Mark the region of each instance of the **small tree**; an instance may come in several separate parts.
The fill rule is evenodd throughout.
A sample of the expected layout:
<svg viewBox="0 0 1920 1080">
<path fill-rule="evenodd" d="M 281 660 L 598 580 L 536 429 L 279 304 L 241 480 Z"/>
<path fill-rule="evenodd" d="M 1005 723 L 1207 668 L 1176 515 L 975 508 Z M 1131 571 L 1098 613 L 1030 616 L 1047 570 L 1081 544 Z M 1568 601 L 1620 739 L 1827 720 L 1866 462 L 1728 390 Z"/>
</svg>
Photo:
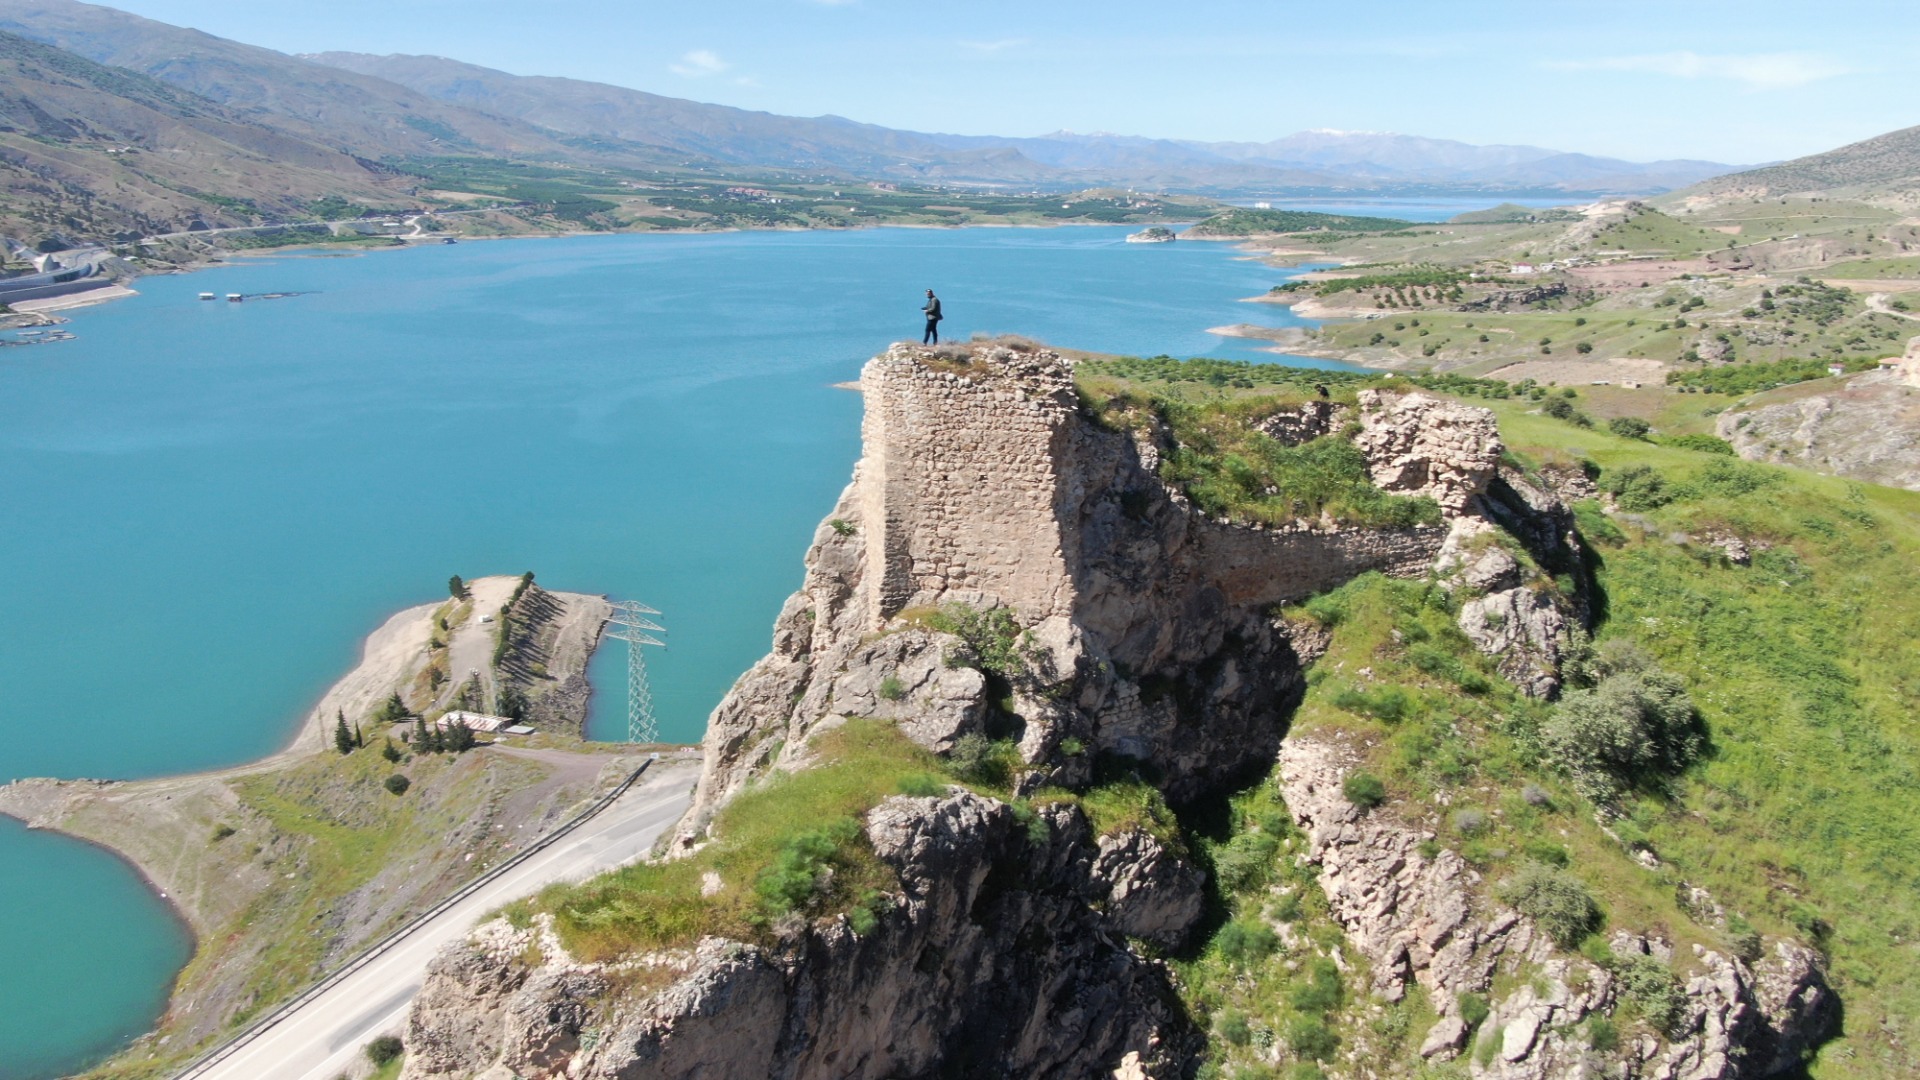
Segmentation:
<svg viewBox="0 0 1920 1080">
<path fill-rule="evenodd" d="M 404 1048 L 400 1038 L 390 1035 L 383 1035 L 366 1044 L 364 1051 L 370 1062 L 377 1067 L 384 1066 L 400 1056 Z"/>
<path fill-rule="evenodd" d="M 455 574 L 450 577 L 448 584 L 450 595 L 455 599 L 465 599 L 468 595 L 468 587 L 459 574 Z"/>
<path fill-rule="evenodd" d="M 344 719 L 344 711 L 337 712 L 336 726 L 333 733 L 334 744 L 338 752 L 343 755 L 350 754 L 355 748 L 355 740 Z"/>
<path fill-rule="evenodd" d="M 1646 420 L 1634 417 L 1619 417 L 1610 421 L 1608 425 L 1610 431 L 1614 434 L 1625 438 L 1636 439 L 1644 439 L 1650 432 L 1650 425 Z"/>
<path fill-rule="evenodd" d="M 383 757 L 390 763 L 398 763 L 404 755 L 389 736 L 385 741 L 381 752 Z"/>
<path fill-rule="evenodd" d="M 1385 801 L 1387 793 L 1383 782 L 1377 777 L 1365 771 L 1356 771 L 1351 773 L 1343 780 L 1342 789 L 1344 797 L 1351 803 L 1365 810 L 1369 810 L 1380 805 Z"/>
<path fill-rule="evenodd" d="M 411 782 L 405 775 L 396 773 L 388 777 L 384 782 L 385 789 L 396 796 L 404 794 L 411 787 Z"/>
<path fill-rule="evenodd" d="M 442 733 L 442 745 L 447 752 L 458 753 L 471 749 L 475 746 L 474 732 L 465 722 L 457 721 L 447 725 Z"/>
<path fill-rule="evenodd" d="M 395 723 L 409 719 L 413 715 L 396 691 L 390 694 L 389 698 L 382 704 L 376 712 L 374 718 L 377 722 Z"/>
<path fill-rule="evenodd" d="M 1501 898 L 1535 921 L 1562 948 L 1573 948 L 1589 933 L 1598 928 L 1602 917 L 1598 906 L 1582 882 L 1570 872 L 1542 863 L 1529 861 L 1499 888 Z"/>
</svg>

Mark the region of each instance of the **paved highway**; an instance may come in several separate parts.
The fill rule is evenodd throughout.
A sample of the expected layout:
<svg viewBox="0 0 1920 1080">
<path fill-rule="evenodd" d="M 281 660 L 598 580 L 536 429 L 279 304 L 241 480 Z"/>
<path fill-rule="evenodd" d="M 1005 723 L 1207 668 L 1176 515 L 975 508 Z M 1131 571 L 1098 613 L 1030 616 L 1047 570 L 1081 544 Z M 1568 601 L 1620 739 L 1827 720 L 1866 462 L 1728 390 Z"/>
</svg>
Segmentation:
<svg viewBox="0 0 1920 1080">
<path fill-rule="evenodd" d="M 380 1033 L 401 1030 L 406 1009 L 422 982 L 428 963 L 444 945 L 463 936 L 484 914 L 555 881 L 579 880 L 632 861 L 649 850 L 656 838 L 679 819 L 689 805 L 698 765 L 659 762 L 620 799 L 573 832 L 456 905 L 229 1056 L 192 1076 L 197 1080 L 332 1080 L 349 1070 L 367 1042 Z"/>
</svg>

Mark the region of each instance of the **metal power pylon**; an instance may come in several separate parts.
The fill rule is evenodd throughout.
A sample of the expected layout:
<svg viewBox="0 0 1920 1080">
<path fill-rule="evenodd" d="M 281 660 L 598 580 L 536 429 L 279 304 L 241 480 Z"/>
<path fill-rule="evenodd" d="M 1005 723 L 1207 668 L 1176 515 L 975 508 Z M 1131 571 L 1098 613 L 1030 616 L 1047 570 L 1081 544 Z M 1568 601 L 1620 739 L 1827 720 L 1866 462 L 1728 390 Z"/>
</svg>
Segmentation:
<svg viewBox="0 0 1920 1080">
<path fill-rule="evenodd" d="M 658 741 L 658 730 L 643 653 L 643 646 L 666 647 L 666 643 L 655 635 L 665 635 L 666 629 L 647 617 L 660 615 L 660 611 L 635 601 L 613 602 L 610 636 L 628 643 L 628 711 L 627 742 L 632 743 L 653 743 Z"/>
</svg>

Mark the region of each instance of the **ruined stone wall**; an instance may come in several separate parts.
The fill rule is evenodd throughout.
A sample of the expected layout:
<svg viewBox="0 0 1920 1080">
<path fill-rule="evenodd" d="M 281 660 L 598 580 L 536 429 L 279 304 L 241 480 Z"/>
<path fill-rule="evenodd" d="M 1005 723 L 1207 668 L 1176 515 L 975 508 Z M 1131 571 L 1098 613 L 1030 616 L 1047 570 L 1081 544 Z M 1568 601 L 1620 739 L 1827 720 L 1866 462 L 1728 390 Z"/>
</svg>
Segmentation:
<svg viewBox="0 0 1920 1080">
<path fill-rule="evenodd" d="M 1078 417 L 1071 377 L 1063 366 L 1020 362 L 1004 365 L 988 387 L 963 372 L 964 365 L 935 365 L 898 348 L 869 362 L 861 379 L 867 405 L 862 431 L 865 448 L 858 485 L 862 524 L 866 527 L 867 612 L 876 627 L 906 607 L 937 602 L 951 594 L 977 593 L 1015 608 L 1029 622 L 1068 612 L 1071 601 L 1063 555 L 1057 541 L 1056 507 L 1063 478 L 1059 449 Z"/>
</svg>

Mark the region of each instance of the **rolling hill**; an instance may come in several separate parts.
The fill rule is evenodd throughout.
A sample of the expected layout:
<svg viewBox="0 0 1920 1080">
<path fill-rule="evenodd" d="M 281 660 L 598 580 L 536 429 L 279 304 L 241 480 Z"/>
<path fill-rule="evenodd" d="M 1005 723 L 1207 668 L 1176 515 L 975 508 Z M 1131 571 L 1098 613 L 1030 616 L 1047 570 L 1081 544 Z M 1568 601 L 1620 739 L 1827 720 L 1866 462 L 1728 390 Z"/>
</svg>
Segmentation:
<svg viewBox="0 0 1920 1080">
<path fill-rule="evenodd" d="M 1920 125 L 1892 132 L 1824 152 L 1757 169 L 1724 175 L 1675 194 L 1684 197 L 1726 198 L 1816 194 L 1911 205 L 1920 200 Z"/>
<path fill-rule="evenodd" d="M 203 225 L 243 224 L 256 212 L 282 216 L 299 213 L 312 200 L 331 195 L 380 202 L 403 195 L 392 172 L 361 158 L 253 121 L 229 108 L 139 73 L 104 65 L 16 35 L 0 32 L 0 233 L 36 242 L 54 235 L 127 238 Z"/>
</svg>

